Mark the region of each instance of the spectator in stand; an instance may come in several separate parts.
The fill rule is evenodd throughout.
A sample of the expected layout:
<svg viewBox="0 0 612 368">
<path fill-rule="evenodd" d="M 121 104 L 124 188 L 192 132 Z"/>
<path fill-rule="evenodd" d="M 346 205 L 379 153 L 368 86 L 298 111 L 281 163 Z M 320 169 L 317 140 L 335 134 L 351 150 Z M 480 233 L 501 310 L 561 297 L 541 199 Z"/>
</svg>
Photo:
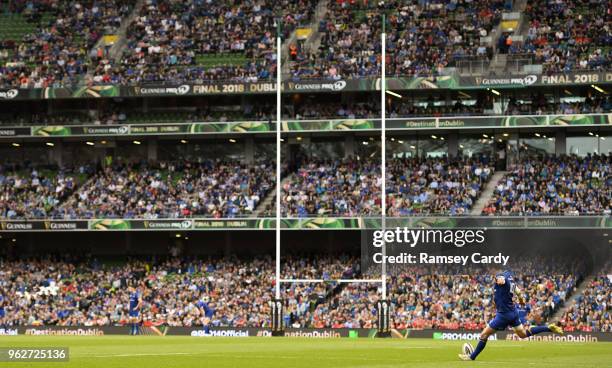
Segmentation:
<svg viewBox="0 0 612 368">
<path fill-rule="evenodd" d="M 395 159 L 391 160 L 387 170 L 389 176 L 387 189 L 388 197 L 388 216 L 427 215 L 431 214 L 446 215 L 466 215 L 480 194 L 483 186 L 493 174 L 494 169 L 483 161 L 471 160 L 456 160 L 444 158 L 445 159 Z"/>
<path fill-rule="evenodd" d="M 199 163 L 174 163 L 162 161 L 155 165 L 141 164 L 117 164 L 95 172 L 86 166 L 75 170 L 45 170 L 44 174 L 32 168 L 29 173 L 13 172 L 0 167 L 0 218 L 19 219 L 43 219 L 142 218 L 150 219 L 200 217 L 229 218 L 252 215 L 258 204 L 274 186 L 274 172 L 271 162 L 265 160 L 251 165 L 230 161 L 206 161 Z"/>
<path fill-rule="evenodd" d="M 132 21 L 127 34 L 128 44 L 120 63 L 115 65 L 112 60 L 104 60 L 94 72 L 94 82 L 103 84 L 160 82 L 175 83 L 214 81 L 221 80 L 251 82 L 270 79 L 275 75 L 276 63 L 275 45 L 276 29 L 276 17 L 279 11 L 283 12 L 283 29 L 286 37 L 300 24 L 307 22 L 312 17 L 317 2 L 312 0 L 248 1 L 213 2 L 206 0 L 146 0 L 138 11 L 138 16 Z M 236 57 L 240 62 L 224 62 L 204 61 L 205 56 L 224 55 L 228 61 Z"/>
<path fill-rule="evenodd" d="M 145 325 L 202 326 L 204 318 L 203 304 L 215 309 L 212 326 L 251 327 L 267 327 L 270 321 L 269 302 L 273 299 L 274 283 L 273 259 L 267 258 L 241 260 L 233 257 L 200 259 L 131 260 L 123 264 L 106 265 L 94 259 L 57 259 L 0 260 L 0 302 L 4 312 L 0 317 L 0 327 L 29 325 L 96 326 L 124 325 L 128 323 L 127 313 L 129 296 L 127 281 L 139 286 L 143 302 L 141 313 Z M 394 328 L 481 329 L 491 316 L 492 275 L 484 269 L 471 269 L 465 277 L 466 270 L 450 266 L 437 266 L 406 269 L 399 267 L 391 269 L 388 281 L 389 299 L 393 305 L 391 318 Z M 379 286 L 360 283 L 344 284 L 327 282 L 321 284 L 287 283 L 282 291 L 286 302 L 285 324 L 289 327 L 341 328 L 376 328 L 376 303 L 380 296 Z M 558 261 L 553 269 L 542 260 L 530 258 L 514 266 L 519 287 L 527 294 L 527 301 L 533 312 L 529 317 L 534 320 L 549 319 L 571 294 L 579 281 L 580 269 L 574 266 L 560 272 Z M 600 277 L 592 282 L 578 302 L 580 309 L 570 309 L 564 318 L 568 330 L 589 328 L 610 331 L 610 281 Z M 306 277 L 323 274 L 331 279 L 356 277 L 359 273 L 356 259 L 348 256 L 330 257 L 291 257 L 285 259 L 286 270 L 282 277 Z"/>
<path fill-rule="evenodd" d="M 291 65 L 293 79 L 312 78 L 340 79 L 380 75 L 380 40 L 382 29 L 380 12 L 387 12 L 387 74 L 394 76 L 423 76 L 440 75 L 443 68 L 453 65 L 455 61 L 465 57 L 478 57 L 491 58 L 492 52 L 480 44 L 480 38 L 487 36 L 500 21 L 504 0 L 493 0 L 465 3 L 460 6 L 455 2 L 442 3 L 389 1 L 383 2 L 342 1 L 330 1 L 327 13 L 319 25 L 319 31 L 323 34 L 320 49 L 306 52 Z"/>
<path fill-rule="evenodd" d="M 141 314 L 146 325 L 189 326 L 202 326 L 204 318 L 204 303 L 215 310 L 211 325 L 216 326 L 247 327 L 268 327 L 270 319 L 269 303 L 274 295 L 274 262 L 268 258 L 257 258 L 246 261 L 231 257 L 220 259 L 191 259 L 171 258 L 159 261 L 132 260 L 122 264 L 105 265 L 93 259 L 72 259 L 68 257 L 61 259 L 31 259 L 12 261 L 0 260 L 0 305 L 5 313 L 0 316 L 0 326 L 43 325 L 74 326 L 108 326 L 128 324 L 128 307 L 129 295 L 127 282 L 139 286 L 143 302 Z M 337 286 L 330 283 L 325 285 L 303 284 L 292 284 L 283 291 L 288 305 L 288 323 L 293 324 L 301 317 L 298 313 L 307 313 L 312 303 L 322 302 Z M 337 260 L 287 257 L 287 263 L 290 268 L 296 265 L 312 271 L 319 269 L 330 277 L 351 277 L 354 258 L 342 257 Z M 301 272 L 294 269 L 291 274 Z"/>
<path fill-rule="evenodd" d="M 283 185 L 281 202 L 283 214 L 289 217 L 304 217 L 313 215 L 334 216 L 359 216 L 380 213 L 380 189 L 381 185 L 380 170 L 380 165 L 368 160 L 344 159 L 346 160 L 310 160 L 303 163 L 296 173 L 291 175 L 291 179 Z"/>
<path fill-rule="evenodd" d="M 406 269 L 397 267 L 388 270 L 388 298 L 392 305 L 391 323 L 394 329 L 416 328 L 481 330 L 492 317 L 492 275 L 484 269 L 462 270 L 448 266 L 437 266 Z M 317 304 L 312 312 L 302 319 L 301 327 L 330 328 L 376 328 L 376 304 L 380 297 L 379 284 L 349 283 L 342 287 L 325 302 Z M 528 304 L 533 311 L 528 319 L 536 321 L 550 318 L 564 303 L 573 291 L 579 280 L 580 269 L 575 267 L 561 274 L 556 263 L 556 270 L 542 266 L 546 262 L 529 259 L 514 268 L 519 285 L 526 295 Z"/>
<path fill-rule="evenodd" d="M 565 313 L 562 320 L 567 331 L 604 332 L 612 332 L 612 273 L 606 271 L 611 269 L 609 264 L 601 270 L 604 271 L 588 282 L 586 289 L 578 296 L 570 307 Z"/>
<path fill-rule="evenodd" d="M 36 25 L 36 31 L 25 35 L 22 40 L 5 40 L 1 47 L 10 52 L 5 54 L 0 66 L 0 88 L 39 88 L 64 86 L 78 83 L 103 54 L 92 49 L 104 34 L 117 32 L 122 19 L 130 13 L 134 1 L 128 0 L 81 1 L 74 2 L 58 0 L 34 1 L 15 0 L 10 2 L 11 12 L 20 14 Z M 49 15 L 51 20 L 46 24 L 42 15 Z M 90 50 L 96 52 L 90 56 Z"/>
<path fill-rule="evenodd" d="M 0 166 L 0 218 L 9 219 L 45 219 L 53 216 L 53 209 L 77 190 L 78 182 L 76 176 L 80 174 L 84 175 L 91 170 L 85 167 L 79 168 L 77 172 L 61 169 L 57 171 L 48 170 L 40 171 L 36 169 L 13 170 Z"/>
<path fill-rule="evenodd" d="M 528 53 L 534 56 L 536 64 L 542 64 L 546 73 L 564 73 L 576 70 L 609 70 L 612 59 L 612 29 L 611 25 L 612 17 L 609 11 L 609 2 L 605 0 L 583 0 L 569 1 L 563 0 L 557 1 L 538 0 L 527 3 L 525 12 L 529 20 L 529 27 L 525 41 L 521 47 L 514 47 L 511 51 L 515 53 Z"/>
<path fill-rule="evenodd" d="M 271 162 L 266 161 L 251 165 L 230 161 L 205 161 L 201 163 L 176 163 L 161 162 L 157 165 L 121 165 L 109 167 L 98 173 L 69 200 L 53 212 L 54 217 L 63 218 L 172 218 L 205 217 L 225 218 L 238 217 L 252 213 L 259 202 L 274 187 L 274 177 Z"/>
<path fill-rule="evenodd" d="M 525 159 L 509 168 L 508 172 L 497 185 L 492 198 L 482 213 L 486 215 L 610 215 L 612 209 L 610 199 L 612 195 L 612 178 L 611 157 L 606 155 L 590 155 L 584 158 L 570 156 L 548 157 L 541 159 Z"/>
</svg>

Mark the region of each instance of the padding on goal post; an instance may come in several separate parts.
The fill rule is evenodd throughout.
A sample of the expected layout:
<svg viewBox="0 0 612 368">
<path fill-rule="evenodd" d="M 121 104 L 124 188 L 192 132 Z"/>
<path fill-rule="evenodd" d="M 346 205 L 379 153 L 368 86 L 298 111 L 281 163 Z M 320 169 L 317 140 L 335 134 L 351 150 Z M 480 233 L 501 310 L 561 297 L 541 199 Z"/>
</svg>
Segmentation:
<svg viewBox="0 0 612 368">
<path fill-rule="evenodd" d="M 283 313 L 283 303 L 282 299 L 276 299 L 271 302 L 271 325 L 272 333 L 271 331 L 272 336 L 284 336 Z"/>
<path fill-rule="evenodd" d="M 391 336 L 390 321 L 390 304 L 388 300 L 379 300 L 377 303 L 378 327 L 377 336 L 382 338 Z"/>
</svg>

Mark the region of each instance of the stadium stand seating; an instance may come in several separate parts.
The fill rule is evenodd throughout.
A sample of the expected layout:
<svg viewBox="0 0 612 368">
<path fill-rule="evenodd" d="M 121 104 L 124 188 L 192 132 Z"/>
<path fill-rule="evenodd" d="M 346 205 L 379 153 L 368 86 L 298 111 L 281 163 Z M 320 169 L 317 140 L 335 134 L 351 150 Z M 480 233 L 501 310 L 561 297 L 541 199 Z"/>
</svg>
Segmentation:
<svg viewBox="0 0 612 368">
<path fill-rule="evenodd" d="M 611 292 L 612 282 L 612 274 L 604 272 L 610 267 L 606 267 L 594 279 L 589 282 L 585 289 L 577 298 L 562 317 L 562 321 L 567 331 L 606 332 L 612 332 L 612 316 L 610 310 L 610 305 L 612 305 L 612 296 Z"/>
<path fill-rule="evenodd" d="M 0 218 L 20 219 L 161 218 L 219 217 L 237 217 L 253 215 L 256 207 L 274 188 L 272 163 L 267 160 L 246 164 L 234 161 L 209 161 L 198 163 L 179 163 L 163 161 L 156 164 L 133 163 L 127 164 L 120 163 L 96 170 L 86 167 L 71 169 L 50 168 L 43 171 L 33 168 L 22 170 L 5 167 L 0 172 L 0 184 L 5 189 L 0 202 Z M 589 155 L 583 158 L 571 156 L 555 156 L 525 159 L 511 166 L 495 187 L 494 193 L 482 211 L 484 215 L 609 215 L 611 211 L 610 157 L 606 155 Z M 467 215 L 495 170 L 486 156 L 469 159 L 431 158 L 427 159 L 395 158 L 388 161 L 387 203 L 389 216 L 397 217 L 419 215 Z M 340 160 L 307 159 L 285 167 L 281 202 L 283 215 L 290 217 L 329 216 L 364 216 L 380 214 L 380 165 L 374 161 L 348 158 Z M 271 214 L 270 210 L 259 215 Z"/>
<path fill-rule="evenodd" d="M 186 81 L 197 82 L 216 80 L 228 80 L 248 82 L 272 78 L 276 67 L 275 55 L 276 17 L 282 9 L 283 15 L 283 31 L 286 37 L 298 24 L 306 21 L 312 16 L 316 2 L 308 0 L 287 0 L 280 2 L 233 1 L 217 3 L 195 0 L 185 1 L 166 0 L 145 2 L 130 26 L 127 36 L 128 45 L 118 65 L 109 61 L 100 64 L 96 70 L 94 80 L 100 83 L 140 83 L 153 82 L 182 83 Z"/>
<path fill-rule="evenodd" d="M 273 78 L 276 65 L 274 47 L 277 14 L 282 11 L 283 34 L 286 40 L 293 30 L 312 21 L 319 2 L 312 0 L 286 0 L 279 2 L 232 1 L 216 4 L 203 0 L 146 0 L 138 10 L 132 0 L 81 1 L 74 10 L 65 0 L 35 1 L 14 0 L 3 6 L 0 18 L 0 87 L 36 88 L 84 83 L 107 84 L 122 84 L 156 82 L 175 83 L 227 80 L 248 82 Z M 380 71 L 381 12 L 387 15 L 387 73 L 391 76 L 434 76 L 465 59 L 491 60 L 495 51 L 487 40 L 500 21 L 508 2 L 504 0 L 488 0 L 475 2 L 388 1 L 384 3 L 353 1 L 330 1 L 317 30 L 322 36 L 318 49 L 302 49 L 289 61 L 292 79 L 317 78 L 335 79 L 378 75 Z M 578 70 L 609 70 L 611 55 L 610 23 L 606 0 L 593 1 L 557 2 L 539 0 L 527 4 L 525 12 L 529 28 L 523 42 L 514 42 L 504 53 L 532 55 L 534 63 L 543 64 L 545 73 Z M 104 34 L 115 34 L 122 22 L 131 19 L 125 39 L 125 48 L 118 58 L 109 57 L 106 49 L 96 47 L 97 42 Z"/>
<path fill-rule="evenodd" d="M 424 160 L 414 159 L 393 159 L 387 169 L 391 177 L 387 189 L 389 197 L 388 202 L 388 215 L 395 216 L 439 214 L 446 215 L 467 215 L 473 204 L 479 197 L 484 185 L 493 174 L 494 170 L 486 161 L 467 160 L 431 159 Z"/>
<path fill-rule="evenodd" d="M 380 75 L 380 40 L 382 29 L 381 12 L 387 13 L 387 75 L 424 76 L 438 75 L 443 68 L 454 65 L 455 61 L 466 56 L 477 56 L 488 59 L 492 56 L 492 50 L 480 42 L 480 38 L 487 36 L 500 21 L 504 0 L 490 0 L 460 4 L 453 2 L 414 2 L 389 1 L 382 3 L 375 2 L 331 1 L 325 18 L 319 26 L 319 31 L 324 34 L 319 50 L 314 50 L 292 65 L 292 78 L 327 78 L 334 79 Z"/>
<path fill-rule="evenodd" d="M 560 73 L 575 70 L 608 70 L 612 59 L 612 31 L 610 24 L 609 2 L 605 0 L 593 1 L 582 0 L 576 1 L 560 1 L 536 0 L 527 3 L 525 13 L 529 20 L 526 42 L 513 44 L 509 51 L 511 53 L 527 53 L 533 56 L 535 63 L 543 65 L 545 73 Z"/>
<path fill-rule="evenodd" d="M 251 213 L 260 201 L 274 186 L 273 170 L 269 161 L 248 165 L 232 161 L 205 161 L 201 163 L 176 163 L 162 162 L 153 166 L 145 164 L 127 165 L 117 165 L 98 172 L 83 185 L 70 200 L 55 209 L 53 217 L 66 218 L 146 218 L 231 217 L 239 217 Z"/>
<path fill-rule="evenodd" d="M 55 208 L 73 194 L 79 185 L 83 183 L 90 169 L 84 167 L 73 170 L 41 169 L 12 169 L 0 166 L 0 218 L 13 219 L 27 218 L 34 219 L 41 219 L 53 217 Z"/>
<path fill-rule="evenodd" d="M 0 172 L 0 218 L 15 219 L 46 219 L 135 218 L 237 217 L 251 214 L 259 202 L 275 186 L 270 162 L 262 162 L 249 166 L 233 161 L 205 161 L 200 163 L 179 163 L 161 162 L 155 165 L 141 164 L 118 164 L 97 171 L 87 167 L 65 170 L 12 170 L 4 167 Z"/>
<path fill-rule="evenodd" d="M 134 1 L 126 0 L 115 0 L 75 2 L 61 0 L 45 1 L 25 1 L 18 0 L 9 2 L 9 12 L 0 17 L 0 34 L 2 35 L 0 51 L 0 87 L 39 88 L 64 85 L 73 85 L 80 82 L 88 71 L 103 55 L 104 50 L 94 48 L 98 40 L 107 32 L 112 32 L 118 28 L 122 20 L 130 11 Z"/>
<path fill-rule="evenodd" d="M 509 168 L 508 172 L 497 185 L 493 197 L 482 213 L 489 215 L 609 215 L 612 209 L 610 200 L 612 184 L 610 156 L 606 155 L 590 155 L 584 158 L 568 156 L 560 157 L 548 157 L 540 159 L 526 159 Z"/>
<path fill-rule="evenodd" d="M 283 213 L 291 217 L 303 217 L 311 215 L 349 216 L 373 214 L 380 213 L 380 165 L 372 161 L 366 160 L 347 159 L 342 161 L 322 160 L 313 160 L 303 163 L 291 177 L 290 181 L 284 184 L 282 191 L 282 196 Z"/>
<path fill-rule="evenodd" d="M 395 216 L 438 214 L 460 215 L 467 214 L 475 200 L 479 197 L 483 184 L 487 182 L 494 170 L 487 164 L 470 160 L 428 159 L 393 159 L 388 162 L 388 215 Z M 316 160 L 304 162 L 283 186 L 282 211 L 291 217 L 304 217 L 316 215 L 333 216 L 365 216 L 380 213 L 380 166 L 368 160 L 346 159 L 342 161 Z"/>
<path fill-rule="evenodd" d="M 104 263 L 91 259 L 52 258 L 3 261 L 0 271 L 0 293 L 5 314 L 0 319 L 1 326 L 34 325 L 87 326 L 128 325 L 127 308 L 129 294 L 126 282 L 141 286 L 143 302 L 142 314 L 145 325 L 190 326 L 203 325 L 203 303 L 216 310 L 212 326 L 265 327 L 269 322 L 269 302 L 273 296 L 274 274 L 273 261 L 268 258 L 242 259 L 226 258 L 191 259 L 133 260 L 126 263 Z M 481 270 L 471 277 L 450 269 L 397 269 L 389 279 L 389 297 L 394 306 L 392 320 L 394 328 L 479 329 L 489 320 L 492 276 Z M 283 322 L 289 327 L 342 328 L 376 328 L 376 303 L 380 294 L 376 285 L 350 283 L 346 285 L 330 283 L 295 283 L 284 286 L 283 293 L 286 297 L 286 311 Z M 580 280 L 580 270 L 574 269 L 562 272 L 542 268 L 542 263 L 532 259 L 517 270 L 517 277 L 531 307 L 530 320 L 540 322 L 547 319 L 562 306 Z M 283 268 L 283 277 L 323 277 L 328 279 L 349 278 L 360 275 L 356 258 L 340 255 L 336 257 L 286 257 Z M 610 314 L 602 309 L 610 295 L 602 285 L 610 280 L 602 277 L 593 281 L 578 303 L 597 303 L 598 309 L 589 311 L 581 304 L 582 315 L 565 314 L 568 331 L 577 328 L 610 329 Z"/>
</svg>

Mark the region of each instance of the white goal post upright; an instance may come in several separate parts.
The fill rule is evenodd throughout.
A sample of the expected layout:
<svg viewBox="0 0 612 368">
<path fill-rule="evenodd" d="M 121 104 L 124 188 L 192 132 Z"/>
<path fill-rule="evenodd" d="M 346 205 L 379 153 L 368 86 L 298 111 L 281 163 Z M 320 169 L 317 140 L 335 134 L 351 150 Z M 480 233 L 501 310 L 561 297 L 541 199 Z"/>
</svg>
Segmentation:
<svg viewBox="0 0 612 368">
<path fill-rule="evenodd" d="M 276 196 L 275 229 L 275 240 L 276 244 L 275 249 L 275 298 L 270 303 L 272 336 L 284 336 L 283 316 L 284 318 L 283 305 L 281 297 L 281 287 L 280 283 L 281 277 L 281 189 L 281 130 L 282 107 L 281 102 L 282 75 L 281 52 L 282 39 L 281 38 L 281 25 L 282 17 L 279 17 L 277 21 L 276 58 L 276 105 L 277 109 L 276 114 L 276 188 L 275 192 Z"/>
<path fill-rule="evenodd" d="M 276 57 L 276 102 L 277 106 L 276 117 L 276 217 L 275 226 L 276 238 L 276 275 L 275 296 L 276 300 L 281 300 L 281 289 L 280 285 L 281 275 L 281 233 L 280 229 L 281 213 L 281 123 L 282 114 L 281 107 L 281 95 L 282 79 L 281 56 L 281 39 L 280 26 L 281 18 L 279 21 L 277 34 Z"/>
<path fill-rule="evenodd" d="M 386 64 L 386 34 L 385 30 L 386 22 L 385 15 L 383 12 L 382 19 L 381 50 L 381 136 L 381 154 L 382 158 L 381 163 L 381 175 L 382 179 L 381 188 L 381 220 L 382 230 L 386 231 L 386 211 L 387 207 L 386 194 Z M 387 300 L 386 269 L 386 262 L 382 262 L 382 273 L 381 277 L 382 283 L 382 299 Z M 384 258 L 386 254 L 386 243 L 383 236 L 382 253 Z"/>
<path fill-rule="evenodd" d="M 381 45 L 381 86 L 380 90 L 381 104 L 381 198 L 381 226 L 383 233 L 386 229 L 387 196 L 386 198 L 386 95 L 387 91 L 386 82 L 386 18 L 383 9 L 382 20 Z M 390 305 L 387 299 L 387 281 L 386 283 L 387 274 L 386 261 L 381 262 L 381 271 L 382 297 L 377 304 L 378 326 L 377 337 L 391 337 L 390 320 Z M 386 242 L 383 236 L 382 249 L 383 260 L 386 260 Z"/>
</svg>

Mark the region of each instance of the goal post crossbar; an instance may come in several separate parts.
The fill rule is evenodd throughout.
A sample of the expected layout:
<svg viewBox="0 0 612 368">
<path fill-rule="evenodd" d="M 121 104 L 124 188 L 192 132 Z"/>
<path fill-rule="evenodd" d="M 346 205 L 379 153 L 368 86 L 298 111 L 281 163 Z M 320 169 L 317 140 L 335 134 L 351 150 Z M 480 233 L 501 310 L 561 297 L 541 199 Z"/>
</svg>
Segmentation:
<svg viewBox="0 0 612 368">
<path fill-rule="evenodd" d="M 382 284 L 384 280 L 380 279 L 280 279 L 278 283 L 378 283 Z"/>
</svg>

